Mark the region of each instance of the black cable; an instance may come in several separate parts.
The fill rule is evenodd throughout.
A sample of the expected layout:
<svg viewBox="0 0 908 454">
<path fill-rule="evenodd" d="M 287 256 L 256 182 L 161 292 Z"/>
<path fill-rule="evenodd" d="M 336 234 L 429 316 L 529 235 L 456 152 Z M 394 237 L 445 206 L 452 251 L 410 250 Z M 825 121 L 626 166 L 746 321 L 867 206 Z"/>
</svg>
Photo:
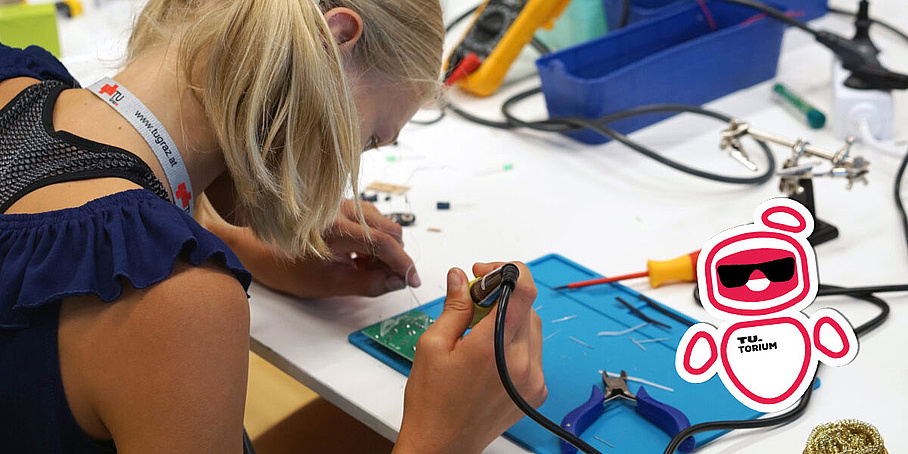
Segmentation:
<svg viewBox="0 0 908 454">
<path fill-rule="evenodd" d="M 620 20 L 617 28 L 620 29 L 626 27 L 629 21 L 632 5 L 632 0 L 622 0 L 622 11 Z"/>
<path fill-rule="evenodd" d="M 904 32 L 896 27 L 886 22 L 876 19 L 871 18 L 870 21 L 874 24 L 887 29 L 893 33 L 908 41 L 908 35 Z M 855 17 L 856 13 L 852 12 L 842 9 L 830 6 L 828 8 L 828 12 L 836 14 L 845 15 Z"/>
<path fill-rule="evenodd" d="M 894 188 L 894 196 L 895 202 L 899 215 L 906 243 L 908 246 L 908 216 L 906 216 L 906 211 L 901 198 L 901 185 L 906 168 L 908 165 L 908 153 L 906 153 L 901 162 L 896 174 Z"/>
<path fill-rule="evenodd" d="M 535 36 L 530 40 L 530 45 L 541 55 L 545 55 L 551 53 L 553 50 Z"/>
<path fill-rule="evenodd" d="M 474 115 L 461 109 L 458 107 L 446 101 L 445 108 L 453 112 L 464 119 L 471 122 L 496 129 L 512 130 L 517 128 L 513 125 L 508 123 L 485 119 Z"/>
<path fill-rule="evenodd" d="M 459 16 L 453 20 L 447 25 L 445 29 L 446 33 L 450 32 L 456 25 L 465 20 L 475 13 L 479 8 L 480 5 L 477 5 Z"/>
<path fill-rule="evenodd" d="M 908 291 L 908 284 L 901 284 L 899 285 L 887 285 L 863 287 L 857 287 L 833 289 L 822 289 L 818 292 L 818 296 L 830 296 L 839 295 L 854 296 L 874 294 L 879 293 Z"/>
<path fill-rule="evenodd" d="M 244 454 L 256 454 L 256 451 L 252 442 L 244 427 L 243 434 L 243 449 Z"/>
<path fill-rule="evenodd" d="M 504 334 L 506 315 L 511 293 L 516 285 L 516 277 L 505 276 L 505 270 L 502 270 L 502 287 L 498 299 L 498 309 L 496 314 L 494 336 L 494 349 L 496 365 L 502 384 L 510 397 L 517 407 L 533 420 L 549 431 L 571 444 L 581 451 L 588 454 L 602 454 L 576 435 L 569 432 L 540 413 L 522 397 L 510 377 L 507 367 L 504 340 Z"/>
<path fill-rule="evenodd" d="M 594 120 L 576 117 L 567 117 L 536 121 L 523 121 L 510 112 L 513 106 L 525 99 L 541 92 L 541 86 L 517 94 L 506 100 L 502 106 L 502 112 L 509 124 L 548 132 L 568 132 L 588 129 L 598 132 L 604 136 L 617 141 L 650 158 L 679 171 L 713 181 L 734 184 L 762 184 L 773 178 L 775 171 L 775 160 L 768 145 L 761 141 L 756 141 L 761 147 L 767 161 L 768 167 L 764 173 L 755 177 L 730 177 L 696 169 L 672 160 L 633 140 L 605 124 L 641 115 L 670 112 L 675 113 L 687 112 L 707 116 L 727 123 L 733 119 L 729 116 L 697 106 L 678 104 L 658 104 L 641 106 L 610 114 Z"/>
<path fill-rule="evenodd" d="M 813 386 L 809 386 L 803 397 L 799 401 L 795 408 L 785 413 L 764 419 L 748 420 L 717 421 L 697 424 L 689 427 L 676 435 L 665 449 L 664 454 L 673 454 L 681 443 L 689 437 L 701 432 L 721 430 L 728 430 L 766 427 L 784 424 L 799 418 L 807 406 L 813 391 Z M 846 295 L 869 302 L 880 308 L 880 313 L 868 321 L 854 329 L 856 336 L 860 336 L 882 325 L 889 316 L 890 310 L 888 303 L 877 296 L 867 293 L 871 288 L 852 289 L 831 285 L 820 284 L 817 296 L 840 295 Z M 696 301 L 700 301 L 696 287 L 694 293 Z M 817 378 L 815 373 L 813 379 Z"/>
<path fill-rule="evenodd" d="M 884 323 L 890 314 L 890 306 L 886 301 L 872 294 L 864 293 L 858 293 L 850 294 L 846 292 L 849 290 L 862 290 L 860 289 L 853 289 L 827 284 L 820 284 L 818 293 L 818 297 L 826 296 L 845 295 L 868 302 L 875 305 L 880 309 L 880 313 L 870 320 L 854 328 L 855 335 L 859 337 L 875 329 Z"/>
<path fill-rule="evenodd" d="M 437 117 L 429 120 L 418 120 L 412 119 L 408 122 L 419 125 L 424 126 L 435 124 L 439 122 L 446 117 L 446 113 L 443 107 L 439 109 L 439 113 Z"/>
</svg>

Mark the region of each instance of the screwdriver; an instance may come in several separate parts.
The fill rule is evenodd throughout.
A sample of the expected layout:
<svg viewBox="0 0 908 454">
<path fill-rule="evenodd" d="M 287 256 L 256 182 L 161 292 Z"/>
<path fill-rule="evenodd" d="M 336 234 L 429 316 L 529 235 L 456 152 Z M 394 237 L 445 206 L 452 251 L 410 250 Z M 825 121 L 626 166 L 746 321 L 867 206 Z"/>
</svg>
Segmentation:
<svg viewBox="0 0 908 454">
<path fill-rule="evenodd" d="M 552 288 L 556 290 L 580 288 L 588 286 L 616 282 L 629 279 L 648 277 L 651 287 L 655 288 L 667 283 L 678 282 L 696 282 L 696 264 L 700 250 L 675 258 L 663 261 L 647 260 L 647 271 L 570 283 L 566 285 Z"/>
</svg>

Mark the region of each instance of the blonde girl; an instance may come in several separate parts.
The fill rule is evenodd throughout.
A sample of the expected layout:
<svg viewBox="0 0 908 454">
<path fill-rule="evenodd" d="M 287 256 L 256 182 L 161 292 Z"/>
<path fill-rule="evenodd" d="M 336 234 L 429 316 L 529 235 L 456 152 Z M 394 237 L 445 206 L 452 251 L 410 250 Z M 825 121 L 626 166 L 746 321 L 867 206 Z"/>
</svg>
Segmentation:
<svg viewBox="0 0 908 454">
<path fill-rule="evenodd" d="M 392 142 L 419 105 L 436 96 L 443 37 L 440 6 L 435 0 L 149 0 L 130 38 L 127 65 L 109 81 L 82 90 L 59 63 L 42 50 L 0 47 L 0 269 L 0 438 L 4 453 L 241 453 L 249 336 L 249 309 L 246 294 L 251 277 L 237 257 L 266 285 L 302 296 L 345 294 L 375 295 L 420 282 L 395 228 L 370 207 L 342 201 L 348 185 L 355 190 L 361 151 Z M 491 317 L 463 336 L 473 314 L 465 273 L 455 268 L 448 272 L 444 312 L 422 338 L 406 390 L 402 425 L 395 453 L 476 453 L 522 416 L 501 388 L 493 362 Z M 511 374 L 523 394 L 537 406 L 545 399 L 539 319 L 531 309 L 536 287 L 523 265 L 506 330 Z M 144 105 L 151 142 L 118 109 L 125 98 Z M 473 273 L 483 274 L 498 264 L 475 264 Z M 195 204 L 198 221 L 185 211 Z"/>
</svg>

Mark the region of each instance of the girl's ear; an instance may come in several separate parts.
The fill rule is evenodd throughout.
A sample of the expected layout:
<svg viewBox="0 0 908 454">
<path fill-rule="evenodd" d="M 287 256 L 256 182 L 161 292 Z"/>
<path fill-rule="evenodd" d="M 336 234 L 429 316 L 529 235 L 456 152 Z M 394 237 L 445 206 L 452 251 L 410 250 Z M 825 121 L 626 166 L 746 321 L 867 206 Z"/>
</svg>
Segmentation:
<svg viewBox="0 0 908 454">
<path fill-rule="evenodd" d="M 327 11 L 324 15 L 326 21 L 338 47 L 341 51 L 350 52 L 358 40 L 362 35 L 363 29 L 363 22 L 361 16 L 351 9 L 344 7 L 338 7 Z"/>
</svg>

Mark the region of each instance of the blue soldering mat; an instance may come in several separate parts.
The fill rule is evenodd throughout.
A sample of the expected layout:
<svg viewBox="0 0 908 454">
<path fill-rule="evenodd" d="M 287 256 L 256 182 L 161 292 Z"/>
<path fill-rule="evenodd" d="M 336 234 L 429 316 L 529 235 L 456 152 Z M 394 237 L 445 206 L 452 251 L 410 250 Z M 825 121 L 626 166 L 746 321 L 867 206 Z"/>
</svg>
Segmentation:
<svg viewBox="0 0 908 454">
<path fill-rule="evenodd" d="M 570 411 L 588 400 L 592 385 L 603 386 L 599 370 L 618 372 L 623 369 L 631 376 L 648 380 L 673 389 L 668 391 L 651 386 L 645 386 L 651 397 L 682 410 L 693 424 L 718 420 L 753 419 L 763 415 L 738 402 L 725 388 L 717 376 L 702 384 L 689 384 L 679 377 L 674 368 L 675 350 L 688 326 L 654 310 L 638 297 L 639 293 L 619 284 L 609 284 L 556 292 L 550 288 L 573 282 L 595 278 L 599 275 L 557 254 L 551 254 L 528 263 L 538 289 L 535 308 L 542 320 L 543 348 L 543 366 L 549 397 L 539 411 L 557 423 Z M 669 436 L 641 417 L 627 404 L 615 403 L 609 405 L 604 413 L 581 437 L 602 452 L 654 454 L 662 452 L 670 440 Z M 527 417 L 506 431 L 507 438 L 537 453 L 560 454 L 559 439 Z M 350 342 L 405 375 L 409 373 L 411 363 L 356 331 L 349 336 Z M 621 336 L 597 336 L 600 331 L 620 331 L 639 325 L 643 321 L 617 301 L 616 297 L 623 299 L 651 318 L 670 325 L 668 330 L 650 324 Z M 433 319 L 441 314 L 443 297 L 420 307 Z M 720 436 L 723 432 L 707 432 L 694 436 L 698 447 Z M 664 341 L 641 343 L 645 351 L 633 341 L 669 338 Z M 641 384 L 629 382 L 630 391 L 636 394 Z M 694 320 L 669 308 L 662 307 L 687 319 Z M 605 440 L 615 448 L 608 447 L 600 440 Z"/>
</svg>

